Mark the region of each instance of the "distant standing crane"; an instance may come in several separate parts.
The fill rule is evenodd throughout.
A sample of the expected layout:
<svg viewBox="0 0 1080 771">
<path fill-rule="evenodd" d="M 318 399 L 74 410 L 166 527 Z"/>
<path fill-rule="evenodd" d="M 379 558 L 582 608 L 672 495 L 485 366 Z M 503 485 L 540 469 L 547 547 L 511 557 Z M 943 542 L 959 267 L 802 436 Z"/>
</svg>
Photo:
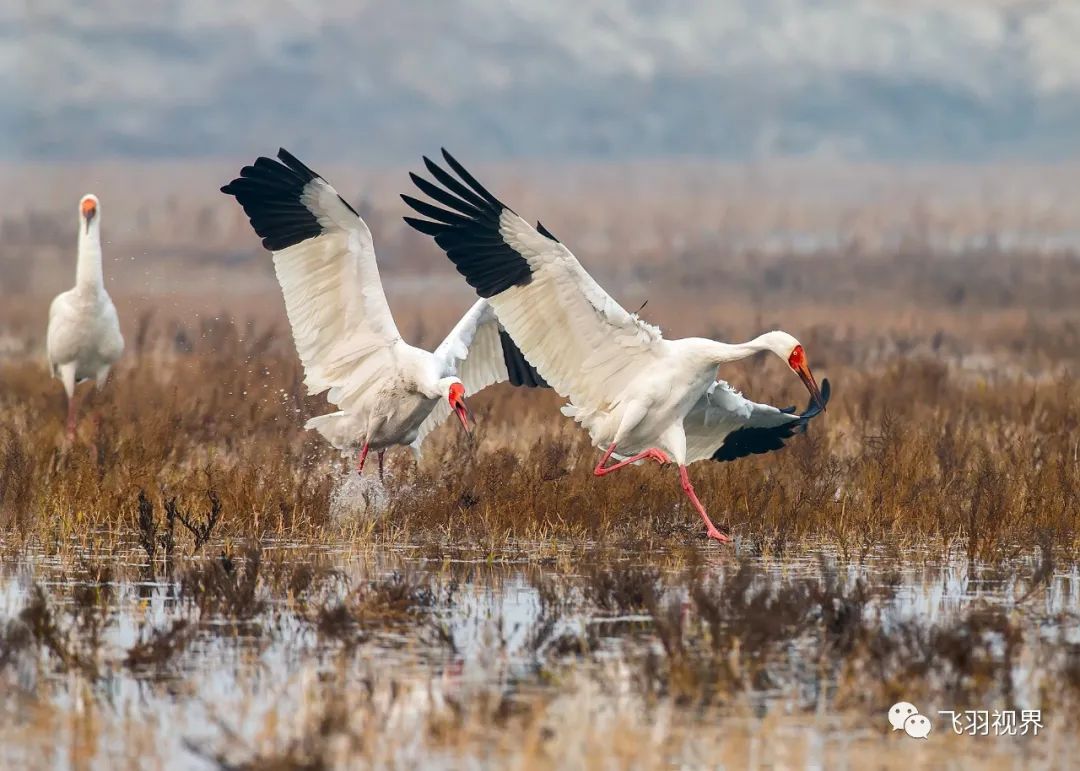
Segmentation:
<svg viewBox="0 0 1080 771">
<path fill-rule="evenodd" d="M 62 381 L 68 399 L 67 432 L 69 439 L 74 437 L 77 422 L 78 404 L 75 385 L 93 378 L 99 390 L 105 383 L 111 368 L 122 354 L 124 347 L 116 309 L 104 286 L 100 233 L 101 215 L 100 203 L 96 196 L 89 194 L 80 199 L 78 243 L 75 287 L 56 296 L 50 307 L 47 335 L 47 354 L 52 376 Z"/>
</svg>

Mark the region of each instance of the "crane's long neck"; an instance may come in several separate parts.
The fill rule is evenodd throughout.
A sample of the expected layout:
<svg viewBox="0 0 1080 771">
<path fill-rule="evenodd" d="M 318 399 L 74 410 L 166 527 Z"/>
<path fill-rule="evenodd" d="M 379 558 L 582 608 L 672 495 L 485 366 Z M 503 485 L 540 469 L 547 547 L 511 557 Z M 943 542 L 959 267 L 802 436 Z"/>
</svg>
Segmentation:
<svg viewBox="0 0 1080 771">
<path fill-rule="evenodd" d="M 76 285 L 80 290 L 97 293 L 103 289 L 103 274 L 99 224 L 96 218 L 88 225 L 80 218 L 79 228 Z"/>
<path fill-rule="evenodd" d="M 710 363 L 718 366 L 723 364 L 740 360 L 760 352 L 773 350 L 769 338 L 770 333 L 766 333 L 746 342 L 733 344 L 707 340 L 704 352 Z"/>
</svg>

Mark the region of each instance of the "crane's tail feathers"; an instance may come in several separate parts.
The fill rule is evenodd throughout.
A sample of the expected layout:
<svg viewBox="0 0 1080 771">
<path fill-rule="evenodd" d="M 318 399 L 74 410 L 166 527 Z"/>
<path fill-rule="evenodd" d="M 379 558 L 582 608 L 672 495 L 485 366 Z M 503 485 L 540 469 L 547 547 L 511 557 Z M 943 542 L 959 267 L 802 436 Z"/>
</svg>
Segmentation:
<svg viewBox="0 0 1080 771">
<path fill-rule="evenodd" d="M 304 424 L 304 428 L 308 430 L 315 430 L 322 433 L 332 427 L 336 426 L 345 413 L 342 411 L 323 415 L 317 416 L 310 419 Z"/>
<path fill-rule="evenodd" d="M 357 416 L 341 411 L 318 416 L 309 419 L 304 425 L 304 429 L 317 431 L 327 442 L 340 451 L 344 452 L 358 448 L 364 443 L 358 429 L 359 421 Z"/>
<path fill-rule="evenodd" d="M 612 413 L 603 410 L 580 407 L 569 403 L 561 407 L 561 412 L 575 421 L 587 431 L 593 444 L 599 447 L 606 447 L 618 426 L 612 424 Z"/>
</svg>

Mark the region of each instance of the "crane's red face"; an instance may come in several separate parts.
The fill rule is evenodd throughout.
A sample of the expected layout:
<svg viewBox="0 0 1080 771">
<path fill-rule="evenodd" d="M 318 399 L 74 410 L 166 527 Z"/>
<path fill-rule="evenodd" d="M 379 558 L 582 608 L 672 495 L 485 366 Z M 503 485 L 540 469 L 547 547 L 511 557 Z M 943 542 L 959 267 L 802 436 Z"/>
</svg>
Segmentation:
<svg viewBox="0 0 1080 771">
<path fill-rule="evenodd" d="M 471 413 L 466 404 L 464 398 L 464 386 L 460 383 L 452 383 L 449 388 L 448 395 L 448 400 L 452 409 L 457 415 L 464 429 L 467 434 L 471 433 L 468 422 L 471 417 Z"/>
<path fill-rule="evenodd" d="M 789 356 L 788 361 L 790 367 L 800 378 L 814 401 L 821 409 L 825 411 L 825 404 L 819 387 L 808 365 L 803 347 L 797 344 Z"/>
<path fill-rule="evenodd" d="M 97 201 L 90 197 L 88 197 L 83 199 L 80 205 L 81 214 L 85 223 L 85 228 L 87 233 L 91 222 L 97 214 Z"/>
</svg>

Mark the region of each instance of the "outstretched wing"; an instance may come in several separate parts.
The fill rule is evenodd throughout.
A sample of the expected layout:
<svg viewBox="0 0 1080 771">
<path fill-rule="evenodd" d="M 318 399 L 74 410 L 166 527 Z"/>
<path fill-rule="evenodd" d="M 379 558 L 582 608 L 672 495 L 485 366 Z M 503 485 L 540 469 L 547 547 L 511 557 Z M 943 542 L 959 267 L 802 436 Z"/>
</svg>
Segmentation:
<svg viewBox="0 0 1080 771">
<path fill-rule="evenodd" d="M 694 406 L 683 422 L 687 443 L 687 463 L 708 459 L 719 461 L 729 461 L 752 454 L 761 454 L 781 449 L 787 439 L 805 431 L 810 420 L 821 412 L 822 408 L 812 401 L 802 414 L 795 414 L 794 408 L 782 409 L 748 400 L 723 381 L 716 381 Z M 823 402 L 827 403 L 832 392 L 828 379 L 822 381 L 821 389 Z"/>
<path fill-rule="evenodd" d="M 426 168 L 439 184 L 411 174 L 416 186 L 440 206 L 402 195 L 406 203 L 427 219 L 405 218 L 409 225 L 436 240 L 470 285 L 494 307 L 500 321 L 527 359 L 554 389 L 580 407 L 606 410 L 612 397 L 640 371 L 656 362 L 662 339 L 660 330 L 626 311 L 597 284 L 568 249 L 552 237 L 548 230 L 538 231 L 492 195 L 444 149 L 443 157 L 457 178 L 425 157 Z"/>
<path fill-rule="evenodd" d="M 486 300 L 480 299 L 473 305 L 434 352 L 446 375 L 454 375 L 461 379 L 467 395 L 472 395 L 495 383 L 509 382 L 514 386 L 548 388 L 546 382 L 526 360 L 507 332 L 500 325 L 493 309 Z M 422 424 L 412 447 L 417 454 L 425 437 L 442 423 L 451 413 L 448 401 L 442 398 Z"/>
<path fill-rule="evenodd" d="M 344 406 L 392 361 L 391 348 L 401 340 L 383 292 L 370 231 L 354 209 L 324 179 L 282 148 L 277 160 L 261 157 L 221 190 L 237 199 L 263 243 L 272 253 L 276 272 L 284 297 L 297 352 L 303 364 L 308 392 L 314 394 L 329 390 L 329 401 Z"/>
</svg>

